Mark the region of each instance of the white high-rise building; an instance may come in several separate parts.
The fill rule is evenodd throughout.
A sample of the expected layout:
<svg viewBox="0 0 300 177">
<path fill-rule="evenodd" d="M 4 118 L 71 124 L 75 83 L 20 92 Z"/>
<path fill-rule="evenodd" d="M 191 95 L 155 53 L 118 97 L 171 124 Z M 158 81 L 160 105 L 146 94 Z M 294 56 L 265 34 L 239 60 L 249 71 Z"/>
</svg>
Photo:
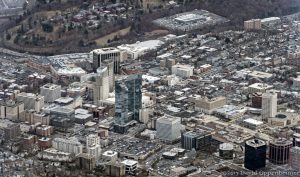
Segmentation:
<svg viewBox="0 0 300 177">
<path fill-rule="evenodd" d="M 47 102 L 53 102 L 57 99 L 61 97 L 61 86 L 59 85 L 57 85 L 49 83 L 45 85 L 40 88 L 40 95 L 44 96 L 44 101 Z"/>
<path fill-rule="evenodd" d="M 44 106 L 44 96 L 37 95 L 32 93 L 27 93 L 23 92 L 17 95 L 17 100 L 24 103 L 24 109 L 29 110 L 31 109 L 37 111 L 35 112 L 40 112 L 40 111 Z"/>
<path fill-rule="evenodd" d="M 109 78 L 108 71 L 107 67 L 101 67 L 97 69 L 97 73 L 95 77 L 95 81 L 93 85 L 93 99 L 95 103 L 95 104 L 99 105 L 101 100 L 104 100 L 108 98 L 109 94 Z"/>
<path fill-rule="evenodd" d="M 277 113 L 277 93 L 273 92 L 267 92 L 262 95 L 262 119 L 266 121 L 267 121 L 268 117 L 269 118 L 275 117 Z"/>
<path fill-rule="evenodd" d="M 77 155 L 83 152 L 83 147 L 81 143 L 79 142 L 77 138 L 73 137 L 68 139 L 60 138 L 54 138 L 54 140 L 52 142 L 52 147 L 56 149 L 63 152 L 73 153 L 73 154 Z"/>
<path fill-rule="evenodd" d="M 158 119 L 157 118 L 156 126 L 157 134 L 157 138 L 158 138 L 164 141 L 171 142 L 175 141 L 176 140 L 180 137 L 181 133 L 181 120 L 179 117 L 169 116 L 171 115 L 166 115 L 162 117 Z"/>
<path fill-rule="evenodd" d="M 99 159 L 101 156 L 101 152 L 100 137 L 96 134 L 91 134 L 89 135 L 88 135 L 86 139 L 87 152 L 90 156 L 91 155 L 95 157 L 95 159 Z"/>
</svg>

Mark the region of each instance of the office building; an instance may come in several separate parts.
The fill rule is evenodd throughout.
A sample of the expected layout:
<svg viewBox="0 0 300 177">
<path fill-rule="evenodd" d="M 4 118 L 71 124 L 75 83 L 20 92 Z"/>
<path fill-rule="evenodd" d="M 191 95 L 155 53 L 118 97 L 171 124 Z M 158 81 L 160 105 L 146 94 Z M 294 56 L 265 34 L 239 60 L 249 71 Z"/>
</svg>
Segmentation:
<svg viewBox="0 0 300 177">
<path fill-rule="evenodd" d="M 252 139 L 245 142 L 245 155 L 244 164 L 245 168 L 255 171 L 265 167 L 266 165 L 266 151 L 267 147 L 265 142 L 259 139 Z"/>
<path fill-rule="evenodd" d="M 66 107 L 57 107 L 53 109 L 51 109 L 50 114 L 50 124 L 55 127 L 58 128 L 69 128 L 73 126 L 74 125 L 75 113 L 74 109 Z"/>
<path fill-rule="evenodd" d="M 109 91 L 110 93 L 114 91 L 115 81 L 114 65 L 114 61 L 112 60 L 106 60 L 102 62 L 104 68 L 105 67 L 106 67 L 108 71 L 109 83 Z"/>
<path fill-rule="evenodd" d="M 266 121 L 270 118 L 272 118 L 276 116 L 277 112 L 277 93 L 273 92 L 267 92 L 262 95 L 262 120 Z"/>
<path fill-rule="evenodd" d="M 258 92 L 264 93 L 268 90 L 272 89 L 273 87 L 274 86 L 262 83 L 255 83 L 249 86 L 248 87 L 248 91 L 250 94 Z"/>
<path fill-rule="evenodd" d="M 24 121 L 24 103 L 22 102 L 18 102 L 10 100 L 5 102 L 0 102 L 0 118 L 6 118 L 13 121 Z"/>
<path fill-rule="evenodd" d="M 36 95 L 32 93 L 27 93 L 23 92 L 17 95 L 17 101 L 25 103 L 24 104 L 24 108 L 25 110 L 29 110 L 31 109 L 37 111 L 35 112 L 40 112 L 41 110 L 44 106 L 44 97 L 39 95 Z"/>
<path fill-rule="evenodd" d="M 83 145 L 79 142 L 77 138 L 73 137 L 68 139 L 62 138 L 54 138 L 52 142 L 52 147 L 56 149 L 63 152 L 72 153 L 76 155 L 82 153 L 83 149 Z"/>
<path fill-rule="evenodd" d="M 75 110 L 75 123 L 80 124 L 84 124 L 92 120 L 93 118 L 93 114 L 89 113 L 89 111 L 85 109 L 84 109 L 79 108 Z"/>
<path fill-rule="evenodd" d="M 293 146 L 297 146 L 300 147 L 300 134 L 298 133 L 294 133 L 292 136 L 293 142 Z"/>
<path fill-rule="evenodd" d="M 12 124 L 8 125 L 8 126 L 4 128 L 4 137 L 6 141 L 12 140 L 20 136 L 21 135 L 21 131 L 20 126 L 19 124 Z"/>
<path fill-rule="evenodd" d="M 177 64 L 173 66 L 172 67 L 172 74 L 173 74 L 180 77 L 184 78 L 188 78 L 192 76 L 193 76 L 193 69 L 195 68 L 189 65 L 185 65 Z"/>
<path fill-rule="evenodd" d="M 212 136 L 210 132 L 208 131 L 198 129 L 197 131 L 191 131 L 185 132 L 184 130 L 181 134 L 181 147 L 187 150 L 193 150 L 191 149 L 199 150 L 203 149 L 205 147 L 210 145 L 212 141 Z"/>
<path fill-rule="evenodd" d="M 106 163 L 105 170 L 105 174 L 111 177 L 124 177 L 125 175 L 125 164 L 118 162 L 114 162 L 112 161 L 107 164 Z"/>
<path fill-rule="evenodd" d="M 172 142 L 179 139 L 180 138 L 181 130 L 181 120 L 179 117 L 169 116 L 171 115 L 166 115 L 162 117 L 158 119 L 157 118 L 156 124 L 157 138 L 158 138 L 163 141 L 170 142 Z"/>
<path fill-rule="evenodd" d="M 128 175 L 134 175 L 136 174 L 137 166 L 138 162 L 134 160 L 130 160 L 128 159 L 121 162 L 122 163 L 125 165 L 125 173 Z"/>
<path fill-rule="evenodd" d="M 128 128 L 128 124 L 132 121 L 139 121 L 139 112 L 142 107 L 142 76 L 140 75 L 130 75 L 116 81 L 115 88 L 115 119 L 116 119 L 114 128 L 116 132 L 122 133 L 126 132 Z"/>
<path fill-rule="evenodd" d="M 95 157 L 96 161 L 97 160 L 100 158 L 101 154 L 101 150 L 100 137 L 96 134 L 91 134 L 86 137 L 86 142 L 87 154 L 88 154 Z"/>
<path fill-rule="evenodd" d="M 253 93 L 252 96 L 251 101 L 252 99 L 252 107 L 254 108 L 261 109 L 262 107 L 262 93 L 260 92 L 255 92 L 257 93 Z"/>
<path fill-rule="evenodd" d="M 44 101 L 47 102 L 53 102 L 57 99 L 61 97 L 61 86 L 59 85 L 57 85 L 49 83 L 45 85 L 40 88 L 40 95 L 44 96 Z"/>
<path fill-rule="evenodd" d="M 288 163 L 291 168 L 295 170 L 300 171 L 300 147 L 296 147 L 298 146 L 290 148 L 289 157 L 289 161 Z"/>
<path fill-rule="evenodd" d="M 290 149 L 292 146 L 293 145 L 292 141 L 286 140 L 288 139 L 280 138 L 279 139 L 275 139 L 275 140 L 270 142 L 269 149 L 269 161 L 274 164 L 278 164 L 279 165 L 288 163 L 289 157 L 289 153 Z"/>
<path fill-rule="evenodd" d="M 189 98 L 192 103 L 193 101 L 195 108 L 195 110 L 208 114 L 212 114 L 215 109 L 220 108 L 226 104 L 226 97 L 221 96 L 210 99 L 206 97 L 203 97 L 199 95 L 195 95 L 197 96 L 191 97 Z"/>
<path fill-rule="evenodd" d="M 93 99 L 95 104 L 100 106 L 102 101 L 108 98 L 109 94 L 109 81 L 108 68 L 106 67 L 101 67 L 97 69 L 97 73 L 95 76 L 95 82 L 93 82 Z"/>
<path fill-rule="evenodd" d="M 53 117 L 65 117 L 69 118 L 73 120 L 74 119 L 75 111 L 74 109 L 67 107 L 56 107 L 50 110 L 51 119 Z"/>
<path fill-rule="evenodd" d="M 103 48 L 101 49 L 97 49 L 92 51 L 93 55 L 93 66 L 94 70 L 95 70 L 100 67 L 103 66 L 103 62 L 107 60 L 112 60 L 114 63 L 114 73 L 117 74 L 119 73 L 120 67 L 120 63 L 122 59 L 122 53 L 119 49 L 113 48 Z"/>
<path fill-rule="evenodd" d="M 233 159 L 234 149 L 234 148 L 233 144 L 229 143 L 223 143 L 219 145 L 219 156 L 224 159 L 227 160 Z"/>
</svg>

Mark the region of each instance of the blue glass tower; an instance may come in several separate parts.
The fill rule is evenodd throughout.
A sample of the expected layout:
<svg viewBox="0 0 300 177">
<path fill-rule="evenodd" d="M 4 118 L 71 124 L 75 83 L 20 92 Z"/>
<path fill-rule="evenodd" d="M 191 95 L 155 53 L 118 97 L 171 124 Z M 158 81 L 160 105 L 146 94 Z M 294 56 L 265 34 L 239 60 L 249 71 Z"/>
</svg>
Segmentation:
<svg viewBox="0 0 300 177">
<path fill-rule="evenodd" d="M 131 122 L 134 120 L 138 121 L 139 119 L 139 110 L 141 109 L 142 105 L 142 76 L 140 75 L 130 75 L 115 81 L 115 123 L 114 130 L 119 133 L 126 133 Z"/>
</svg>

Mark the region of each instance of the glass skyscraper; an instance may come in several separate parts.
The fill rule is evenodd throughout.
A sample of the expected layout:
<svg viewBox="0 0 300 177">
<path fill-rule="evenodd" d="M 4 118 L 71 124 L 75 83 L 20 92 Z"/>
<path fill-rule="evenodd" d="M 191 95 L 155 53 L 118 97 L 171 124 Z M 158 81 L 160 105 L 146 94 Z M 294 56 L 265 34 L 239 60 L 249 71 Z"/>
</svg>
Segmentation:
<svg viewBox="0 0 300 177">
<path fill-rule="evenodd" d="M 133 120 L 139 121 L 139 110 L 141 109 L 142 105 L 142 76 L 140 75 L 130 75 L 115 81 L 115 119 L 116 119 L 114 128 L 116 132 L 120 133 L 124 133 L 127 131 L 128 127 Z"/>
<path fill-rule="evenodd" d="M 265 142 L 259 139 L 251 139 L 245 142 L 245 153 L 244 164 L 245 168 L 255 171 L 265 167 L 266 165 L 266 153 L 267 147 Z"/>
</svg>

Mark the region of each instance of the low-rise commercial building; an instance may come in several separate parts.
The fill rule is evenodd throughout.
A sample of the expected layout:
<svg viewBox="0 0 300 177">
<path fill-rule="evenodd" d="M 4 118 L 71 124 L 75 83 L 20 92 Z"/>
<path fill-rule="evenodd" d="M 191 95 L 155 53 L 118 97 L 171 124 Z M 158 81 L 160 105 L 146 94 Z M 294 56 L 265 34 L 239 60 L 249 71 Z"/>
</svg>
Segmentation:
<svg viewBox="0 0 300 177">
<path fill-rule="evenodd" d="M 194 96 L 189 98 L 189 100 L 195 104 L 195 110 L 209 114 L 212 114 L 214 110 L 223 106 L 226 104 L 226 98 L 222 96 L 213 98 L 211 99 L 197 95 Z"/>
</svg>

